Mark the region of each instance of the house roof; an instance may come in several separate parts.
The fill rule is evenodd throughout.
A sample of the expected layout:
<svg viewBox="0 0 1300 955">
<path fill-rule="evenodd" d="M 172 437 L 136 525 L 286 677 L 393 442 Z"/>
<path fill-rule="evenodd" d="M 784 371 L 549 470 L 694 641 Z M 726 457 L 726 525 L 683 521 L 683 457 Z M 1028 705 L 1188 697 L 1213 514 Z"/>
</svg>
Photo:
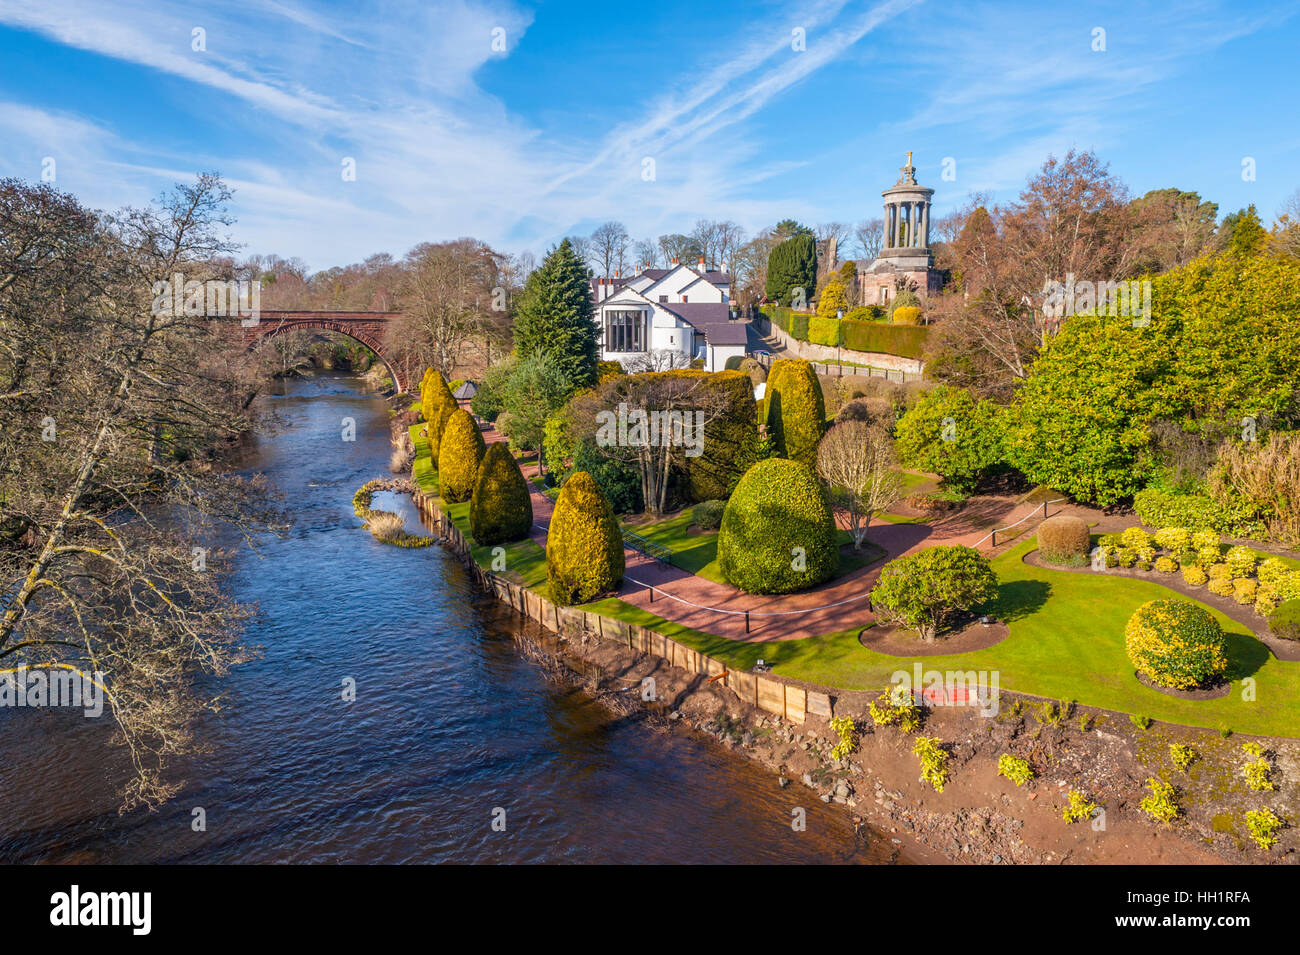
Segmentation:
<svg viewBox="0 0 1300 955">
<path fill-rule="evenodd" d="M 704 334 L 710 343 L 716 345 L 742 345 L 747 343 L 746 323 L 730 320 L 730 305 L 726 303 L 660 303 L 659 307 L 671 312 Z"/>
</svg>

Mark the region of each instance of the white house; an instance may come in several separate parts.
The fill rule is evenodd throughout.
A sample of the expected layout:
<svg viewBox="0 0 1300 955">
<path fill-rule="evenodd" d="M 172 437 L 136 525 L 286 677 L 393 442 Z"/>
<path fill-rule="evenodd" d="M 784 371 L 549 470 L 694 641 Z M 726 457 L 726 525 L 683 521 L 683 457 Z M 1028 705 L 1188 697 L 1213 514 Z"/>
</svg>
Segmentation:
<svg viewBox="0 0 1300 955">
<path fill-rule="evenodd" d="M 618 360 L 626 367 L 687 367 L 692 360 L 701 359 L 706 370 L 722 371 L 728 358 L 746 354 L 747 325 L 732 316 L 729 298 L 731 277 L 723 271 L 707 270 L 702 258 L 695 269 L 673 260 L 669 269 L 639 269 L 632 275 L 591 279 L 595 306 L 594 319 L 598 326 L 602 360 Z"/>
</svg>

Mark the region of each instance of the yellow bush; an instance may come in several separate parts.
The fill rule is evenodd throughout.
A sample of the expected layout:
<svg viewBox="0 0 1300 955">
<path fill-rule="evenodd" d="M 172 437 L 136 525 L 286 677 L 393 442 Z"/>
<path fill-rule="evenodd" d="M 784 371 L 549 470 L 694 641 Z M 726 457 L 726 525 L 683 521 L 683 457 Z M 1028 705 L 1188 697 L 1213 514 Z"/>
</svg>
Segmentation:
<svg viewBox="0 0 1300 955">
<path fill-rule="evenodd" d="M 1190 689 L 1211 684 L 1227 670 L 1226 641 L 1219 623 L 1204 608 L 1184 600 L 1159 599 L 1142 604 L 1130 619 L 1125 630 L 1126 652 L 1137 670 L 1161 686 L 1183 689 Z"/>
<path fill-rule="evenodd" d="M 529 490 L 518 464 L 503 442 L 494 442 L 487 450 L 479 466 L 472 495 L 469 516 L 472 535 L 478 545 L 493 545 L 522 539 L 528 536 L 534 521 Z"/>
<path fill-rule="evenodd" d="M 1233 598 L 1237 603 L 1245 605 L 1254 603 L 1257 595 L 1257 581 L 1252 578 L 1237 578 L 1232 581 L 1233 589 Z"/>
<path fill-rule="evenodd" d="M 1183 551 L 1191 547 L 1191 533 L 1188 529 L 1180 527 L 1168 527 L 1157 531 L 1154 538 L 1157 545 L 1175 554 L 1179 554 Z"/>
<path fill-rule="evenodd" d="M 921 321 L 922 310 L 918 307 L 912 306 L 900 306 L 894 310 L 892 317 L 892 323 L 896 325 L 919 325 Z"/>
<path fill-rule="evenodd" d="M 1185 582 L 1191 586 L 1200 586 L 1205 584 L 1208 578 L 1205 572 L 1198 565 L 1190 564 L 1182 567 L 1182 575 Z"/>
<path fill-rule="evenodd" d="M 561 605 L 587 602 L 602 594 L 617 590 L 624 578 L 625 562 L 621 532 L 613 511 L 594 479 L 586 471 L 577 471 L 564 483 L 548 529 L 546 552 L 547 574 L 552 600 Z"/>
<path fill-rule="evenodd" d="M 438 472 L 441 497 L 448 503 L 457 503 L 469 500 L 473 490 L 480 463 L 485 452 L 485 444 L 478 426 L 469 412 L 459 408 L 449 418 L 444 430 Z"/>
</svg>

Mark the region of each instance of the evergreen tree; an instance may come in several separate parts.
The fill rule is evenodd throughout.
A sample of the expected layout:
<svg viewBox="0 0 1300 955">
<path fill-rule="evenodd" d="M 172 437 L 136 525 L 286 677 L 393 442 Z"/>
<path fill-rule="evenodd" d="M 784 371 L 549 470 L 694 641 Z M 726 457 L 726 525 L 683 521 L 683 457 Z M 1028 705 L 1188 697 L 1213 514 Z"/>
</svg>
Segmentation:
<svg viewBox="0 0 1300 955">
<path fill-rule="evenodd" d="M 1262 225 L 1255 206 L 1251 204 L 1247 208 L 1226 216 L 1220 231 L 1225 241 L 1225 247 L 1232 254 L 1242 256 L 1256 255 L 1263 251 L 1267 241 L 1267 233 Z"/>
<path fill-rule="evenodd" d="M 790 305 L 797 289 L 803 289 L 803 303 L 812 301 L 816 287 L 817 263 L 815 238 L 809 233 L 800 232 L 775 247 L 769 257 L 766 287 L 766 293 L 768 297 L 784 305 Z"/>
<path fill-rule="evenodd" d="M 593 386 L 597 379 L 597 331 L 593 318 L 593 305 L 587 270 L 567 238 L 548 254 L 542 265 L 529 276 L 519 304 L 514 326 L 515 348 L 522 357 L 539 352 L 552 356 L 574 388 Z"/>
</svg>

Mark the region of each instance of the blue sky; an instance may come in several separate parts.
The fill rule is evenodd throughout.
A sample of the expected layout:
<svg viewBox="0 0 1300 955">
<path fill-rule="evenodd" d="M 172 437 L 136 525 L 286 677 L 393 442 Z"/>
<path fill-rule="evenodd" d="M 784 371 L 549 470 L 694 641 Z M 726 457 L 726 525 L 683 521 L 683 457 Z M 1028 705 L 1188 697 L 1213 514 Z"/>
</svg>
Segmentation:
<svg viewBox="0 0 1300 955">
<path fill-rule="evenodd" d="M 1002 3 L 876 2 L 622 3 L 386 0 L 169 3 L 128 0 L 0 0 L 0 175 L 37 179 L 52 157 L 56 185 L 98 208 L 144 203 L 172 182 L 209 169 L 219 171 L 236 190 L 234 237 L 250 251 L 302 257 L 313 269 L 345 264 L 384 250 L 399 255 L 418 242 L 473 234 L 507 251 L 542 251 L 559 238 L 616 217 L 638 238 L 689 229 L 697 218 L 730 218 L 752 231 L 786 217 L 852 222 L 880 214 L 880 196 L 912 149 L 922 182 L 935 188 L 936 217 L 979 190 L 1009 201 L 1049 154 L 1094 148 L 1135 193 L 1170 185 L 1199 192 L 1226 212 L 1254 202 L 1267 222 L 1300 183 L 1300 129 L 1293 102 L 1300 87 L 1300 7 L 1293 3 Z M 941 179 L 944 159 L 953 159 L 955 181 Z M 341 175 L 347 157 L 356 161 L 354 182 Z M 1254 159 L 1255 179 L 1242 178 L 1245 158 Z"/>
</svg>

